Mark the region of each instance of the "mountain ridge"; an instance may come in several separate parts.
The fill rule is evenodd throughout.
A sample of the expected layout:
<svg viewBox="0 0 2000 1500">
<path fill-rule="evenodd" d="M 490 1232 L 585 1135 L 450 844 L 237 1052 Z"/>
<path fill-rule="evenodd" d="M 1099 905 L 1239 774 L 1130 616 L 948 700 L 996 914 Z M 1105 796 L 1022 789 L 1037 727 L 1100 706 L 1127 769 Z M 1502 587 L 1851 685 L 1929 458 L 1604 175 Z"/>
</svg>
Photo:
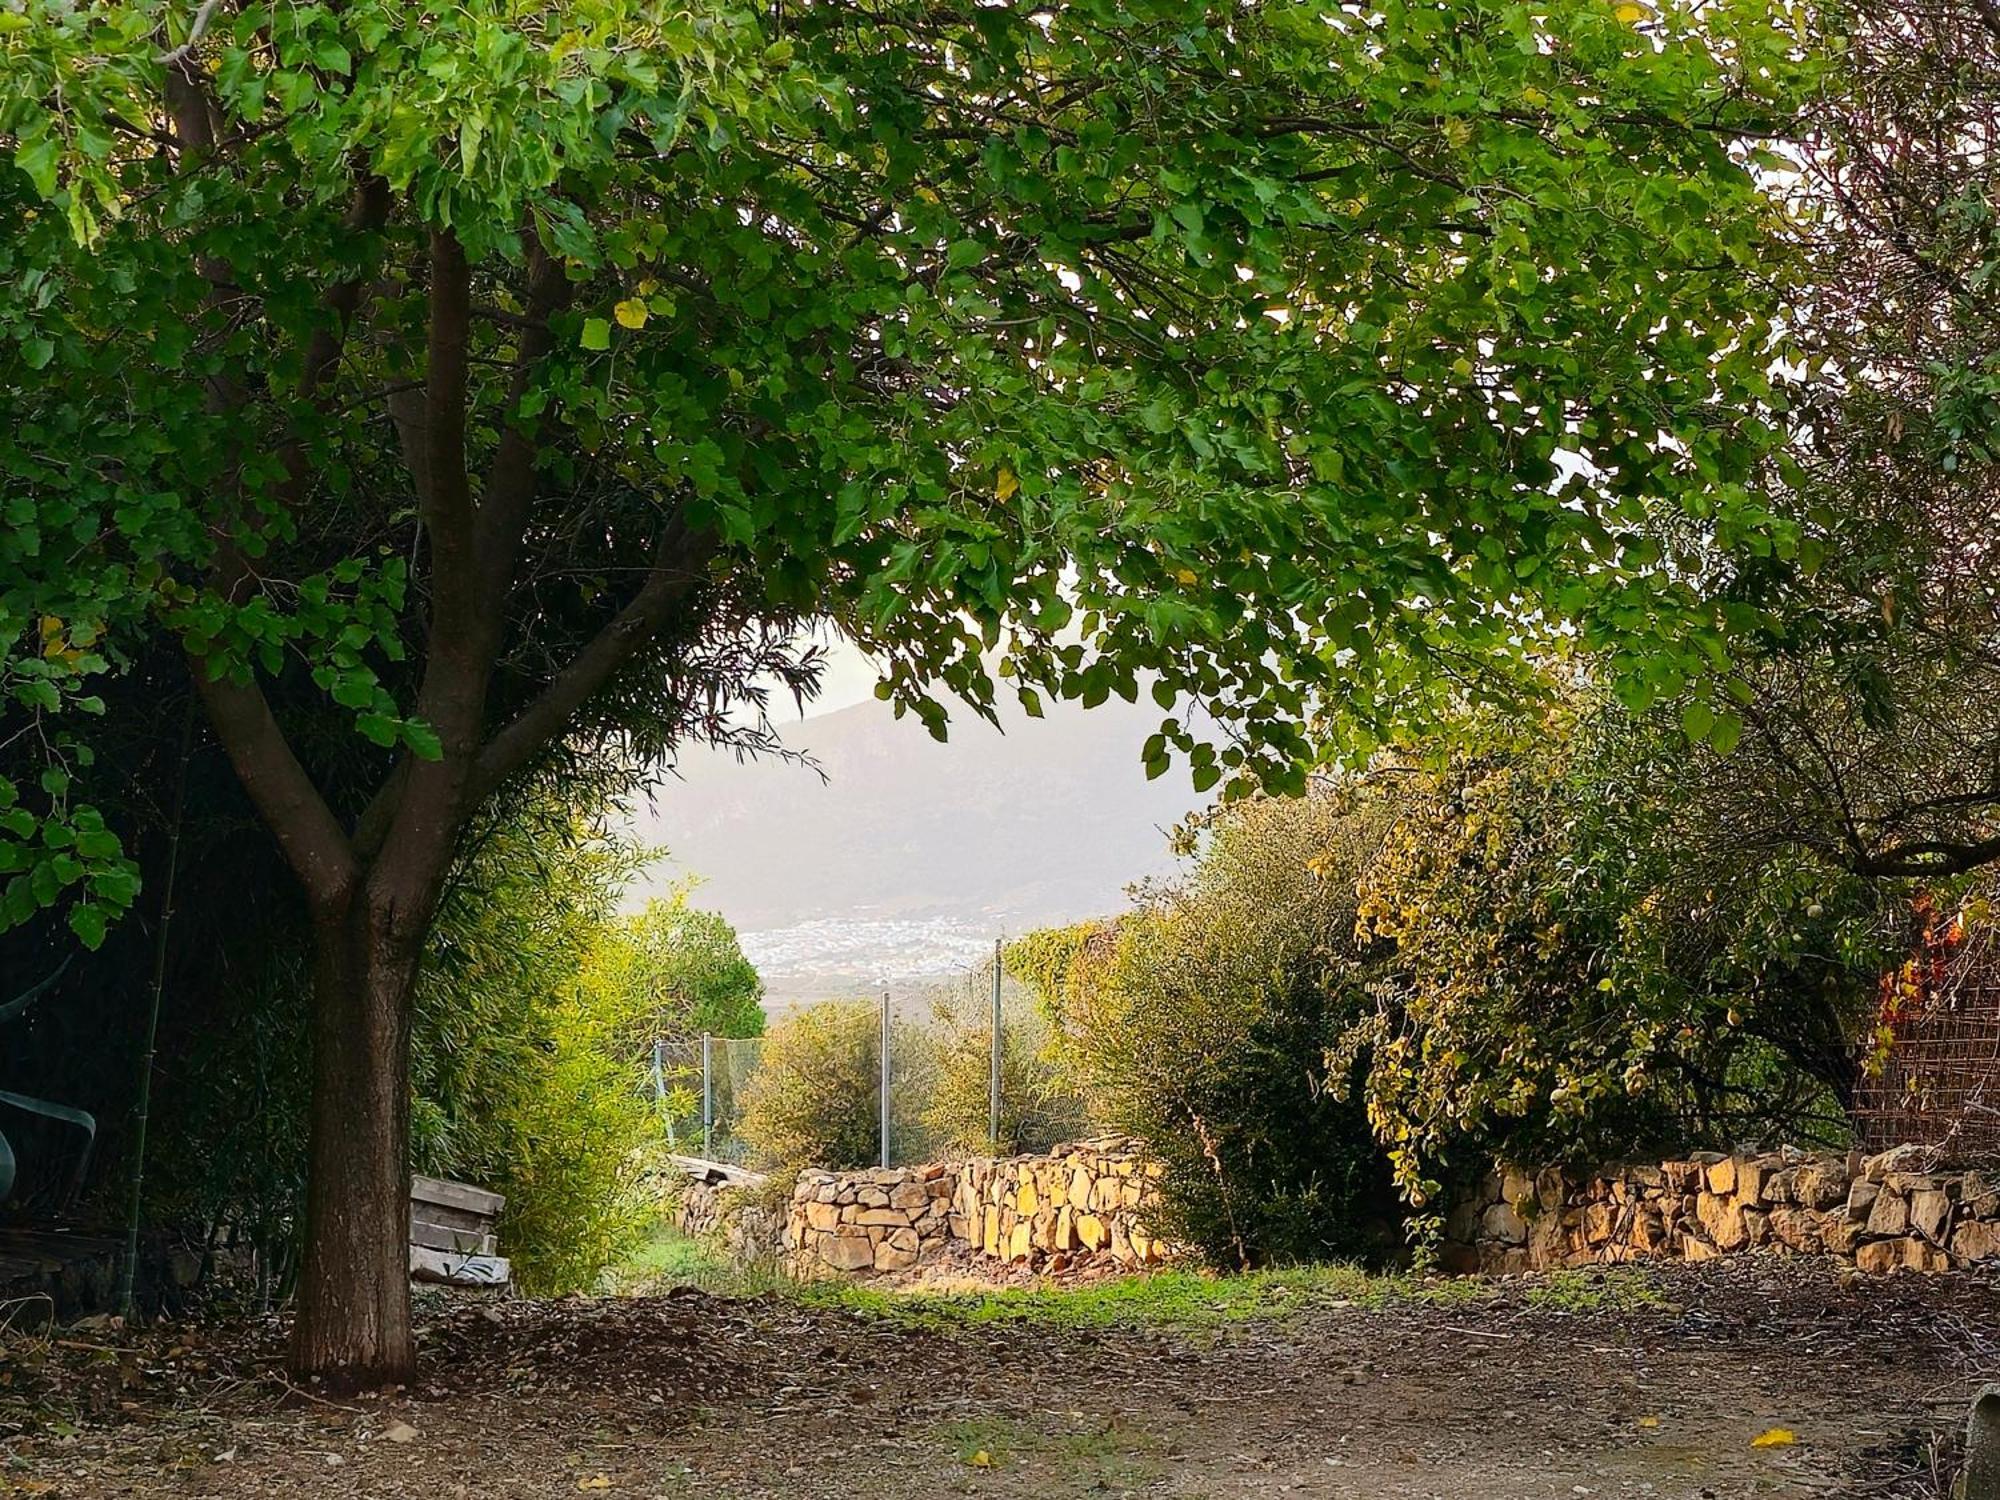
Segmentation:
<svg viewBox="0 0 2000 1500">
<path fill-rule="evenodd" d="M 1115 700 L 1092 710 L 1058 704 L 1037 720 L 1010 706 L 999 729 L 965 714 L 944 744 L 932 740 L 913 715 L 897 721 L 888 706 L 872 700 L 790 725 L 781 735 L 788 750 L 809 757 L 817 768 L 769 759 L 739 763 L 729 753 L 702 749 L 684 755 L 661 792 L 633 818 L 640 836 L 665 845 L 669 857 L 644 880 L 640 894 L 697 876 L 697 904 L 721 911 L 745 936 L 746 952 L 762 943 L 767 982 L 812 970 L 814 946 L 851 951 L 834 969 L 846 987 L 864 971 L 887 977 L 936 971 L 942 935 L 962 930 L 968 955 L 995 936 L 1116 911 L 1130 882 L 1172 871 L 1167 831 L 1201 802 L 1179 769 L 1151 783 L 1144 777 L 1139 748 L 1158 725 L 1158 710 Z M 883 929 L 873 941 L 862 936 L 870 923 Z"/>
</svg>

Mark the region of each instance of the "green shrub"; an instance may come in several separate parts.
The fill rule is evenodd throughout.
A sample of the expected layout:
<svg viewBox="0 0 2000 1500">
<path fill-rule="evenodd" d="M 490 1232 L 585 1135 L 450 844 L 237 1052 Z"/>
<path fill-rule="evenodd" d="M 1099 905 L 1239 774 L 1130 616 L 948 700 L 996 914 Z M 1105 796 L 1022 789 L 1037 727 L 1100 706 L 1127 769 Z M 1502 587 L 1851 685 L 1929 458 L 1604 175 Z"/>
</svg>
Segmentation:
<svg viewBox="0 0 2000 1500">
<path fill-rule="evenodd" d="M 760 1164 L 777 1172 L 809 1167 L 842 1169 L 866 1166 L 879 1160 L 881 1011 L 874 1001 L 826 1001 L 795 1011 L 774 1024 L 764 1038 L 759 1068 L 742 1084 L 743 1114 L 738 1130 Z M 935 1051 L 930 1034 L 899 1019 L 892 1023 L 891 1146 L 894 1161 L 922 1160 L 931 1147 L 921 1117 L 935 1077 Z"/>
<path fill-rule="evenodd" d="M 541 1294 L 586 1288 L 643 1226 L 642 1156 L 659 1138 L 630 1042 L 631 1006 L 623 992 L 579 982 L 594 950 L 616 931 L 615 906 L 620 890 L 643 857 L 633 845 L 578 824 L 561 808 L 532 809 L 489 832 L 454 882 L 441 914 L 418 989 L 412 1153 L 419 1170 L 474 1181 L 507 1195 L 500 1237 L 524 1289 Z"/>
<path fill-rule="evenodd" d="M 657 1212 L 647 1183 L 667 1146 L 647 1067 L 654 1039 L 684 1040 L 703 1031 L 749 1036 L 762 1028 L 761 982 L 722 917 L 688 907 L 683 890 L 629 918 L 615 912 L 623 887 L 643 862 L 643 851 L 550 809 L 494 829 L 454 886 L 434 934 L 433 956 L 420 984 L 415 1152 L 422 1169 L 471 1179 L 508 1195 L 501 1236 L 524 1290 L 540 1294 L 592 1288 L 603 1269 L 627 1253 Z"/>
<path fill-rule="evenodd" d="M 947 993 L 934 1002 L 930 1024 L 936 1053 L 935 1080 L 922 1116 L 934 1150 L 958 1156 L 1038 1152 L 1085 1135 L 1092 1124 L 1084 1096 L 1063 1059 L 1048 1011 L 1017 983 L 1003 984 L 1001 1035 L 1001 1108 L 998 1139 L 992 1137 L 991 967 L 990 963 L 962 990 Z"/>
<path fill-rule="evenodd" d="M 1381 850 L 1362 875 L 1360 923 L 1387 955 L 1334 1058 L 1353 1069 L 1407 1197 L 1428 1208 L 1456 1181 L 1493 1161 L 1584 1161 L 1765 1138 L 1827 1142 L 1843 1138 L 1858 1024 L 1883 963 L 1883 890 L 1788 842 L 1735 783 L 1742 766 L 1693 748 L 1671 717 L 1636 718 L 1615 705 L 1583 699 L 1540 725 L 1467 741 L 1430 764 L 1408 764 L 1369 796 L 1391 820 Z"/>
<path fill-rule="evenodd" d="M 699 1141 L 702 1096 L 700 1039 L 705 1033 L 726 1042 L 758 1038 L 764 1030 L 763 982 L 741 950 L 734 928 L 719 914 L 690 907 L 687 887 L 680 887 L 667 898 L 651 900 L 639 914 L 607 923 L 587 951 L 574 981 L 580 997 L 598 1021 L 604 1044 L 625 1059 L 635 1079 L 659 1067 L 662 1125 L 670 1139 Z M 734 1113 L 733 1085 L 740 1049 L 715 1048 L 712 1089 L 717 1121 L 727 1121 Z"/>
<path fill-rule="evenodd" d="M 642 1059 L 656 1039 L 684 1040 L 707 1033 L 726 1038 L 755 1037 L 764 1031 L 763 982 L 741 950 L 735 931 L 719 913 L 696 909 L 688 904 L 689 888 L 684 885 L 665 898 L 651 900 L 640 913 L 611 922 L 602 929 L 583 960 L 576 983 L 592 995 L 614 1029 L 616 1044 L 636 1059 Z"/>
<path fill-rule="evenodd" d="M 1062 1046 L 1096 1102 L 1164 1159 L 1171 1229 L 1209 1255 L 1232 1263 L 1358 1249 L 1384 1220 L 1390 1180 L 1423 1238 L 1459 1186 L 1497 1161 L 1571 1162 L 1757 1139 L 1840 1140 L 1860 1028 L 1893 932 L 1893 894 L 1786 840 L 1725 758 L 1690 748 L 1675 714 L 1643 716 L 1583 693 L 1539 724 L 1470 715 L 1452 741 L 1380 758 L 1367 775 L 1322 783 L 1299 800 L 1253 799 L 1208 816 L 1192 876 L 1157 890 L 1116 924 L 1040 935 L 1019 953 L 1058 1020 Z"/>
<path fill-rule="evenodd" d="M 1112 927 L 1044 940 L 1022 955 L 1062 1023 L 1063 1049 L 1109 1123 L 1144 1138 L 1164 1165 L 1162 1230 L 1223 1264 L 1308 1260 L 1364 1253 L 1393 1238 L 1394 1203 L 1383 1157 L 1359 1105 L 1336 1098 L 1321 1061 L 1353 999 L 1362 957 L 1353 943 L 1355 873 L 1371 849 L 1373 823 L 1350 817 L 1343 803 L 1317 797 L 1242 803 L 1212 817 L 1205 852 L 1190 881 L 1160 890 Z"/>
<path fill-rule="evenodd" d="M 510 1197 L 503 1233 L 523 1291 L 538 1295 L 591 1289 L 602 1272 L 636 1245 L 658 1213 L 643 1188 L 660 1139 L 649 1105 L 635 1089 L 635 1076 L 625 1057 L 598 1044 L 585 1025 L 570 1033 L 559 1012 L 545 1063 L 509 1105 L 503 1123 L 514 1144 L 514 1156 L 496 1176 Z"/>
</svg>

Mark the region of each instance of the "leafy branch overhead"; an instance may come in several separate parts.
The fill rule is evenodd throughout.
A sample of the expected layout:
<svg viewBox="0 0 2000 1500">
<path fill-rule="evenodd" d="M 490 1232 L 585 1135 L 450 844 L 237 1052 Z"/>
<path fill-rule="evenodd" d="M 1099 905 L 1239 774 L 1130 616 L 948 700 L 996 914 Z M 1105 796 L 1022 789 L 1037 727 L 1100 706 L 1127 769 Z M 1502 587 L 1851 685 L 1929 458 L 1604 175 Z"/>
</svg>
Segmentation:
<svg viewBox="0 0 2000 1500">
<path fill-rule="evenodd" d="M 1778 6 L 1601 3 L 1207 7 L 1152 0 L 786 8 L 593 4 L 97 5 L 9 0 L 0 19 L 0 391 L 0 633 L 9 719 L 55 775 L 2 788 L 7 920 L 68 899 L 86 941 L 132 897 L 132 872 L 86 803 L 91 685 L 164 631 L 182 644 L 247 785 L 310 886 L 435 805 L 482 796 L 659 652 L 692 610 L 729 628 L 828 616 L 886 662 L 886 693 L 942 734 L 950 695 L 984 711 L 1004 679 L 1027 701 L 1155 694 L 1167 715 L 1147 768 L 1294 786 L 1315 755 L 1365 752 L 1466 695 L 1512 692 L 1528 659 L 1566 642 L 1606 651 L 1633 698 L 1694 692 L 1690 729 L 1725 738 L 1732 641 L 1760 620 L 1721 589 L 1736 558 L 1791 557 L 1798 540 L 1750 484 L 1774 434 L 1771 220 L 1746 144 L 1781 128 L 1803 79 Z M 287 711 L 313 693 L 342 711 L 380 766 L 375 799 L 328 807 Z M 1180 704 L 1206 704 L 1222 743 L 1201 743 Z"/>
</svg>

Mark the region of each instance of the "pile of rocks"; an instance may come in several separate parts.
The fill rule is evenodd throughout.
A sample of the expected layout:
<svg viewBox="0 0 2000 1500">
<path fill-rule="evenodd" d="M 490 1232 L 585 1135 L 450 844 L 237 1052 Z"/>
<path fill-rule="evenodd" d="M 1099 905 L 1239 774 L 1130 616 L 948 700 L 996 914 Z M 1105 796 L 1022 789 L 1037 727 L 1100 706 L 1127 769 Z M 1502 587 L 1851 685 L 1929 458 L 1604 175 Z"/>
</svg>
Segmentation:
<svg viewBox="0 0 2000 1500">
<path fill-rule="evenodd" d="M 803 1272 L 823 1268 L 849 1272 L 907 1270 L 943 1245 L 951 1234 L 948 1206 L 954 1187 L 951 1169 L 941 1163 L 909 1168 L 879 1168 L 845 1174 L 811 1169 L 800 1174 L 791 1200 L 783 1238 L 785 1249 Z"/>
<path fill-rule="evenodd" d="M 1150 1234 L 1143 1220 L 1155 1197 L 1162 1164 L 1144 1158 L 1138 1141 L 1115 1137 L 1058 1147 L 1049 1154 L 967 1162 L 958 1170 L 951 1200 L 951 1233 L 988 1255 L 1060 1271 L 1075 1263 L 1100 1256 L 1126 1266 L 1156 1266 L 1173 1256 L 1172 1246 Z"/>
<path fill-rule="evenodd" d="M 1660 1258 L 1696 1261 L 1741 1251 L 1764 1249 L 1839 1257 L 1872 1274 L 1898 1269 L 1943 1270 L 2000 1255 L 2000 1180 L 1974 1172 L 1940 1172 L 1921 1148 L 1902 1147 L 1873 1156 L 1812 1154 L 1790 1149 L 1765 1153 L 1698 1153 L 1686 1159 L 1610 1169 L 1574 1180 L 1554 1168 L 1533 1174 L 1513 1169 L 1493 1176 L 1480 1194 L 1459 1205 L 1447 1221 L 1448 1261 L 1458 1268 L 1506 1272 Z"/>
</svg>

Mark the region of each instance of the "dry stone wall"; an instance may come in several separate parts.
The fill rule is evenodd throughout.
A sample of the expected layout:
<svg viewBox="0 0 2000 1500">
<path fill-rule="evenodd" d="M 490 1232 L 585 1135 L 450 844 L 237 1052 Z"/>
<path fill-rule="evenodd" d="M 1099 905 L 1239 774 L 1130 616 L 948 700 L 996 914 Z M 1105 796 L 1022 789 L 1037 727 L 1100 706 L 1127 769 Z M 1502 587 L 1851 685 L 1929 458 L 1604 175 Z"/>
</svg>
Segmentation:
<svg viewBox="0 0 2000 1500">
<path fill-rule="evenodd" d="M 941 1248 L 950 1236 L 948 1204 L 953 1188 L 951 1170 L 941 1163 L 909 1168 L 880 1168 L 844 1173 L 810 1169 L 800 1174 L 790 1206 L 784 1236 L 785 1247 L 800 1270 L 825 1269 L 848 1272 L 907 1270 Z"/>
<path fill-rule="evenodd" d="M 1060 1270 L 1085 1259 L 1101 1257 L 1123 1266 L 1154 1266 L 1172 1257 L 1172 1248 L 1149 1231 L 1144 1218 L 1155 1201 L 1161 1164 L 1145 1160 L 1136 1141 L 1112 1139 L 1061 1147 L 1048 1155 L 972 1161 L 959 1168 L 952 1197 L 953 1234 L 988 1255 Z"/>
<path fill-rule="evenodd" d="M 1575 1175 L 1556 1169 L 1499 1172 L 1447 1218 L 1446 1268 L 1503 1273 L 1657 1259 L 1703 1260 L 1750 1250 L 1833 1256 L 1868 1272 L 1945 1270 L 2000 1258 L 2000 1173 L 1939 1169 L 1922 1148 L 1906 1146 L 1871 1156 L 1797 1151 L 1712 1153 Z M 740 1259 L 779 1259 L 796 1274 L 900 1272 L 963 1253 L 1053 1272 L 1094 1265 L 1145 1268 L 1175 1259 L 1177 1249 L 1151 1232 L 1147 1216 L 1156 1210 L 1160 1169 L 1134 1140 L 1115 1138 L 1068 1145 L 1041 1155 L 846 1172 L 802 1172 L 782 1214 L 734 1187 L 690 1181 L 681 1192 L 675 1217 L 685 1231 L 722 1241 Z"/>
<path fill-rule="evenodd" d="M 673 1200 L 673 1218 L 677 1227 L 688 1235 L 711 1240 L 726 1248 L 733 1259 L 744 1264 L 775 1260 L 782 1252 L 784 1223 L 779 1211 L 738 1185 L 691 1178 L 679 1185 Z"/>
<path fill-rule="evenodd" d="M 799 1175 L 782 1236 L 786 1254 L 801 1273 L 904 1271 L 937 1258 L 956 1244 L 1001 1259 L 1055 1272 L 1099 1260 L 1126 1266 L 1156 1266 L 1172 1256 L 1172 1248 L 1147 1230 L 1144 1217 L 1156 1194 L 1157 1165 L 1145 1162 L 1137 1142 L 1116 1138 L 1058 1147 L 1048 1154 L 840 1173 L 812 1170 Z"/>
<path fill-rule="evenodd" d="M 1575 1178 L 1554 1169 L 1495 1173 L 1480 1194 L 1460 1205 L 1447 1222 L 1447 1261 L 1453 1268 L 1508 1272 L 1663 1258 L 1699 1261 L 1744 1251 L 1763 1250 L 1838 1257 L 1866 1272 L 1951 1269 L 2000 1256 L 2000 1175 L 1937 1170 L 1923 1149 L 1906 1146 L 1872 1156 L 1804 1153 L 1698 1153 L 1686 1159 L 1615 1168 Z"/>
</svg>

